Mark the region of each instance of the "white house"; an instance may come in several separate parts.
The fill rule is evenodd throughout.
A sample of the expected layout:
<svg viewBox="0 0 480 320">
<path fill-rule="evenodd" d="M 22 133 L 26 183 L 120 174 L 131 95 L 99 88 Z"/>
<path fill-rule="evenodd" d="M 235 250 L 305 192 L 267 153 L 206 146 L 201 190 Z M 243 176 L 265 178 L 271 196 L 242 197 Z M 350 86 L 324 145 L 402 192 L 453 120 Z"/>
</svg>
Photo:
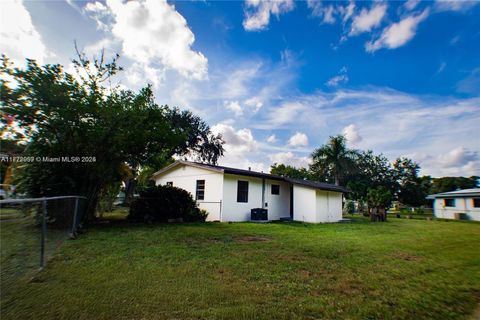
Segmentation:
<svg viewBox="0 0 480 320">
<path fill-rule="evenodd" d="M 209 212 L 207 221 L 249 221 L 251 217 L 251 209 L 259 208 L 268 209 L 268 220 L 288 219 L 313 223 L 326 222 L 336 222 L 342 219 L 342 194 L 348 191 L 345 188 L 329 184 L 304 180 L 293 179 L 264 173 L 186 161 L 177 161 L 155 173 L 152 178 L 156 185 L 172 185 L 183 189 L 191 193 L 195 198 L 200 208 L 205 209 Z"/>
<path fill-rule="evenodd" d="M 480 221 L 480 188 L 475 188 L 471 189 L 467 189 L 430 195 L 426 198 L 433 200 L 433 209 L 435 217 L 447 219 L 456 219 L 475 220 Z"/>
</svg>

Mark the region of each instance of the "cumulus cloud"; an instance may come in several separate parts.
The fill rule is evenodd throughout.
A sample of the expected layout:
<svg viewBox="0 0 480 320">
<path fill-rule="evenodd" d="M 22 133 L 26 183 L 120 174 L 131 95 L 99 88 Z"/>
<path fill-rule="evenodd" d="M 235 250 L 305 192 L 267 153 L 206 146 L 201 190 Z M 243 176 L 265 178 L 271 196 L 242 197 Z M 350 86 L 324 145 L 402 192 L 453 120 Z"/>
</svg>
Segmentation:
<svg viewBox="0 0 480 320">
<path fill-rule="evenodd" d="M 269 24 L 271 15 L 279 16 L 280 14 L 285 13 L 290 11 L 294 8 L 294 4 L 293 0 L 246 0 L 245 3 L 246 7 L 244 20 L 243 25 L 244 29 L 248 31 L 259 31 L 265 29 Z"/>
<path fill-rule="evenodd" d="M 250 129 L 245 128 L 237 130 L 232 126 L 228 124 L 221 123 L 213 126 L 211 129 L 214 134 L 221 134 L 223 139 L 225 142 L 225 146 L 226 154 L 239 155 L 250 152 L 255 151 L 258 147 L 258 143 L 254 138 L 252 133 Z"/>
<path fill-rule="evenodd" d="M 184 77 L 197 80 L 206 79 L 208 71 L 208 59 L 200 52 L 195 51 L 191 48 L 195 40 L 195 36 L 188 26 L 185 18 L 176 11 L 174 6 L 169 4 L 164 0 L 147 0 L 123 2 L 111 0 L 107 0 L 106 6 L 99 2 L 88 3 L 84 9 L 96 22 L 100 29 L 110 31 L 114 38 L 121 43 L 122 51 L 124 55 L 133 60 L 145 69 L 146 74 L 150 73 L 152 68 L 159 69 L 152 73 L 162 73 L 164 68 L 177 71 Z"/>
<path fill-rule="evenodd" d="M 364 32 L 370 32 L 373 28 L 378 27 L 385 16 L 387 9 L 387 4 L 377 4 L 372 6 L 370 10 L 366 9 L 362 9 L 359 15 L 355 16 L 352 23 L 351 29 L 349 35 L 357 35 Z"/>
<path fill-rule="evenodd" d="M 348 143 L 355 146 L 359 144 L 358 143 L 362 141 L 363 139 L 360 135 L 357 128 L 355 124 L 350 124 L 344 128 L 342 132 L 344 135 Z"/>
<path fill-rule="evenodd" d="M 308 144 L 308 138 L 306 134 L 300 132 L 296 132 L 293 136 L 292 135 L 288 141 L 288 146 L 293 147 L 303 146 L 307 146 Z"/>
<path fill-rule="evenodd" d="M 16 65 L 23 66 L 25 63 L 25 58 L 36 59 L 40 64 L 44 63 L 46 58 L 51 55 L 44 44 L 41 36 L 33 24 L 30 14 L 21 1 L 17 0 L 0 2 L 0 52 L 6 54 Z"/>
<path fill-rule="evenodd" d="M 417 27 L 419 23 L 426 19 L 429 13 L 428 8 L 421 13 L 422 14 L 409 16 L 396 23 L 393 24 L 384 29 L 380 37 L 376 40 L 372 42 L 368 42 L 366 45 L 366 50 L 369 52 L 373 52 L 382 48 L 394 49 L 400 47 L 404 45 L 408 42 L 415 36 Z"/>
<path fill-rule="evenodd" d="M 272 164 L 283 164 L 293 166 L 298 168 L 302 167 L 307 168 L 311 162 L 311 159 L 307 157 L 303 156 L 296 156 L 294 153 L 290 152 L 278 152 L 280 153 L 276 153 L 269 155 L 269 158 Z"/>
</svg>

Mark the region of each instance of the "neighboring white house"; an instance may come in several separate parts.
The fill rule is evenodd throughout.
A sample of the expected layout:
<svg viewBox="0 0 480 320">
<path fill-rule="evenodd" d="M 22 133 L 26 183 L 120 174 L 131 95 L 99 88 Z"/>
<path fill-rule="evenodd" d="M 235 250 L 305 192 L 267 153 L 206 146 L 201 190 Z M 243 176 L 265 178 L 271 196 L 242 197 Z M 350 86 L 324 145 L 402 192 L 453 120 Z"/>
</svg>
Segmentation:
<svg viewBox="0 0 480 320">
<path fill-rule="evenodd" d="M 249 221 L 251 217 L 251 209 L 259 208 L 268 209 L 268 220 L 279 220 L 283 218 L 294 220 L 314 223 L 323 222 L 336 222 L 342 219 L 342 194 L 348 191 L 345 188 L 329 184 L 305 180 L 301 180 L 252 171 L 185 161 L 177 161 L 155 173 L 152 177 L 156 185 L 171 185 L 184 189 L 193 195 L 200 208 L 205 209 L 209 212 L 207 221 Z"/>
<path fill-rule="evenodd" d="M 433 208 L 435 217 L 447 219 L 458 219 L 475 220 L 480 221 L 480 188 L 475 188 L 471 189 L 467 189 L 430 195 L 426 198 L 433 200 Z"/>
</svg>

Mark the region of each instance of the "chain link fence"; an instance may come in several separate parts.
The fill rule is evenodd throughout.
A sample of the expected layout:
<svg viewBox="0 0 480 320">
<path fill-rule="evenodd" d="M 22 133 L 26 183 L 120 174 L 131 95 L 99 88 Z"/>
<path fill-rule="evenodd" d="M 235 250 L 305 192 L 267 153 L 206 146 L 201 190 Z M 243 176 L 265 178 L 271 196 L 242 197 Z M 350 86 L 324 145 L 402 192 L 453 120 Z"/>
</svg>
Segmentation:
<svg viewBox="0 0 480 320">
<path fill-rule="evenodd" d="M 0 201 L 0 247 L 1 251 L 0 262 L 0 300 L 4 301 L 11 291 L 15 289 L 15 284 L 20 281 L 27 281 L 32 278 L 36 271 L 45 267 L 48 261 L 65 240 L 76 237 L 81 225 L 82 218 L 86 210 L 86 198 L 77 196 L 63 196 L 59 197 L 24 199 L 9 199 Z"/>
</svg>

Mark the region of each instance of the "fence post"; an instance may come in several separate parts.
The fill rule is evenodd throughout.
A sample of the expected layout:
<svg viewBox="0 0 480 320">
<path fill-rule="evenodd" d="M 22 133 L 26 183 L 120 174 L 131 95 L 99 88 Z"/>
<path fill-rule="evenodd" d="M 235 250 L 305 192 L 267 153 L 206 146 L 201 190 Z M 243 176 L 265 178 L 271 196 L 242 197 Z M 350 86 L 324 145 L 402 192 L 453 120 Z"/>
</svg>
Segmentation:
<svg viewBox="0 0 480 320">
<path fill-rule="evenodd" d="M 78 209 L 79 199 L 78 197 L 76 198 L 75 199 L 74 213 L 72 227 L 71 238 L 75 238 L 76 237 L 77 227 L 77 222 L 78 216 L 77 218 L 78 213 Z"/>
<path fill-rule="evenodd" d="M 42 218 L 42 227 L 41 238 L 40 259 L 40 269 L 44 269 L 45 265 L 45 244 L 47 228 L 46 224 L 47 210 L 47 200 L 44 199 L 42 202 L 42 213 L 43 211 Z"/>
</svg>

